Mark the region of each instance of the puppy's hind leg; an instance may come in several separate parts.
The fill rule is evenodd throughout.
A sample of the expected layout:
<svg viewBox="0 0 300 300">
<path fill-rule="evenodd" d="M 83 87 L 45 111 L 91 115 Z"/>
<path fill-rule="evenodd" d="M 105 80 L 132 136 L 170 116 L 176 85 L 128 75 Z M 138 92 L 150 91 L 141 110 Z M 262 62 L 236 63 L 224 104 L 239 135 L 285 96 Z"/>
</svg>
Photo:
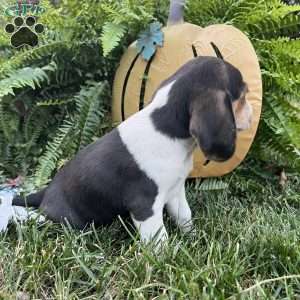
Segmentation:
<svg viewBox="0 0 300 300">
<path fill-rule="evenodd" d="M 46 218 L 58 223 L 70 224 L 72 226 L 78 229 L 83 229 L 88 223 L 84 221 L 83 216 L 79 216 L 78 210 L 70 205 L 68 200 L 63 193 L 59 189 L 53 188 L 49 188 L 40 206 L 40 210 L 46 217 Z"/>
</svg>

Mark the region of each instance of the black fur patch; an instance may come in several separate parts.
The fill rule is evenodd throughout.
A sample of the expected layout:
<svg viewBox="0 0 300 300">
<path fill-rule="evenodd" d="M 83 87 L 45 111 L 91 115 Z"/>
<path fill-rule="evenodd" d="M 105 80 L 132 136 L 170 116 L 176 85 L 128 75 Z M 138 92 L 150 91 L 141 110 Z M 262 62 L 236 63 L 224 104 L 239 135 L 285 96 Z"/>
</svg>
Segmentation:
<svg viewBox="0 0 300 300">
<path fill-rule="evenodd" d="M 95 225 L 102 225 L 111 223 L 117 215 L 126 216 L 128 212 L 132 213 L 137 220 L 142 221 L 153 215 L 152 206 L 158 191 L 157 185 L 140 169 L 122 141 L 117 128 L 99 140 L 83 149 L 69 162 L 59 171 L 50 184 L 45 193 L 41 206 L 41 210 L 51 219 L 58 222 L 66 220 L 74 226 L 81 228 L 94 221 Z"/>
</svg>

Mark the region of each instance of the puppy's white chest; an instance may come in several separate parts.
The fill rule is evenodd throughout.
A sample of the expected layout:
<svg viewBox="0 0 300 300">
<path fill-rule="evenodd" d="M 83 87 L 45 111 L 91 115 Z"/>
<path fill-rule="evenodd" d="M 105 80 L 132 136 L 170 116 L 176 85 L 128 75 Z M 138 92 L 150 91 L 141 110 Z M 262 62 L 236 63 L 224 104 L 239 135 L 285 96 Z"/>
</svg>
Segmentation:
<svg viewBox="0 0 300 300">
<path fill-rule="evenodd" d="M 119 132 L 122 140 L 142 171 L 157 184 L 159 193 L 164 194 L 174 193 L 177 185 L 185 180 L 192 168 L 192 153 L 193 143 L 191 139 L 185 140 L 172 139 L 156 130 L 149 117 L 138 114 L 119 126 Z"/>
</svg>

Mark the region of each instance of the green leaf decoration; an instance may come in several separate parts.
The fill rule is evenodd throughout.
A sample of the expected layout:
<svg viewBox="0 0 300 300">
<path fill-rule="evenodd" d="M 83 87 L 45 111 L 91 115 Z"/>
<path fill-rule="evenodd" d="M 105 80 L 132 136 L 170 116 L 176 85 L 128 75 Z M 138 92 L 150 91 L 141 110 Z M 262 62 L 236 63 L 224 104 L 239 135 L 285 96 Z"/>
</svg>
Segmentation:
<svg viewBox="0 0 300 300">
<path fill-rule="evenodd" d="M 155 54 L 157 46 L 163 46 L 164 37 L 163 33 L 161 29 L 161 24 L 157 22 L 150 24 L 149 28 L 141 33 L 137 42 L 137 46 L 138 52 L 140 52 L 143 58 L 148 61 Z"/>
</svg>

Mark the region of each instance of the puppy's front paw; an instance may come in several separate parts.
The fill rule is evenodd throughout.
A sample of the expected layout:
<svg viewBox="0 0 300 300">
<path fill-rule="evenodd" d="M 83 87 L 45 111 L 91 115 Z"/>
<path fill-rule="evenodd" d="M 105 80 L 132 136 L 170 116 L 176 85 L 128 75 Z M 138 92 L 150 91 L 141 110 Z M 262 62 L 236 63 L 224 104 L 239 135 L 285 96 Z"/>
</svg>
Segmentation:
<svg viewBox="0 0 300 300">
<path fill-rule="evenodd" d="M 197 231 L 193 223 L 191 222 L 193 221 L 189 221 L 188 223 L 181 227 L 182 231 L 184 234 L 184 235 L 188 236 L 192 238 L 195 238 L 197 234 Z"/>
<path fill-rule="evenodd" d="M 191 230 L 185 233 L 189 236 L 189 237 L 194 238 L 197 236 L 197 231 L 195 227 L 191 228 Z"/>
<path fill-rule="evenodd" d="M 183 221 L 180 226 L 182 231 L 185 233 L 190 233 L 194 230 L 195 230 L 192 220 L 188 219 L 190 220 Z"/>
<path fill-rule="evenodd" d="M 142 242 L 146 245 L 152 247 L 155 253 L 161 253 L 168 244 L 168 235 L 164 228 L 163 228 L 160 230 L 149 239 L 145 238 L 147 239 L 142 238 Z"/>
<path fill-rule="evenodd" d="M 143 221 L 139 221 L 135 219 L 133 215 L 132 216 L 133 221 L 136 227 L 139 232 L 141 240 L 146 244 L 150 244 L 152 246 L 159 252 L 160 250 L 168 240 L 168 234 L 164 225 L 162 215 L 162 211 L 158 211 L 157 213 L 147 219 Z"/>
</svg>

